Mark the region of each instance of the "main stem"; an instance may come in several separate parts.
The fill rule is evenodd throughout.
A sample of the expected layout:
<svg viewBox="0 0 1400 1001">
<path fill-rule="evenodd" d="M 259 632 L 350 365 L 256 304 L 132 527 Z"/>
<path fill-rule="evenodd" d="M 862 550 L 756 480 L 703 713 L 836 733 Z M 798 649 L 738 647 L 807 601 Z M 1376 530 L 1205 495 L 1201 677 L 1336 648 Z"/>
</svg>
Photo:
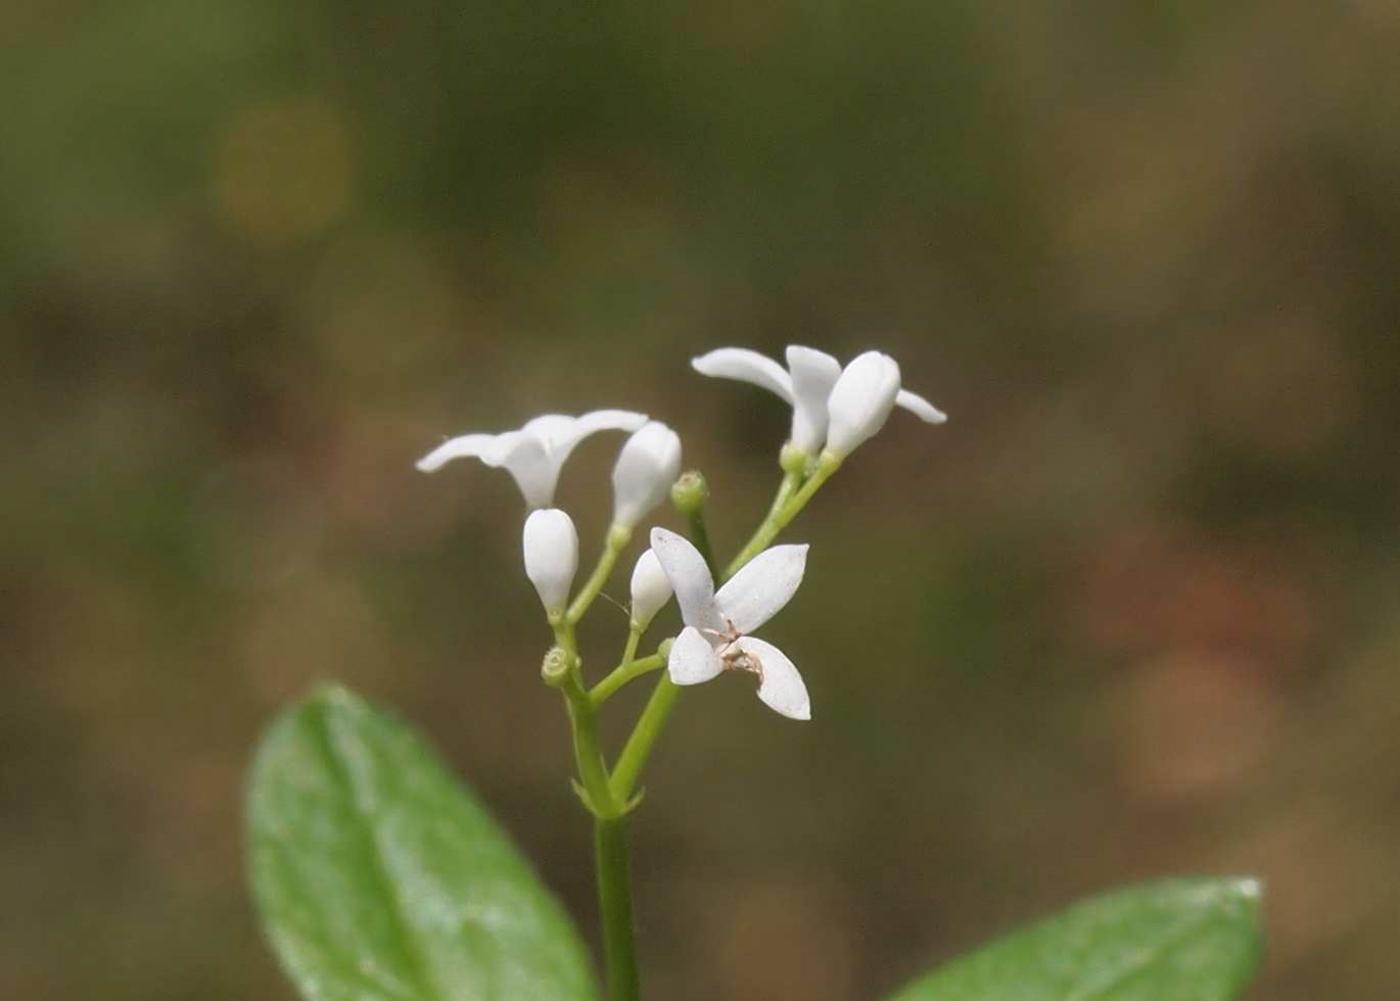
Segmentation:
<svg viewBox="0 0 1400 1001">
<path fill-rule="evenodd" d="M 608 1001 L 639 1001 L 640 992 L 634 944 L 630 876 L 626 840 L 626 818 L 618 817 L 609 819 L 595 818 L 594 831 L 595 862 L 607 982 Z"/>
</svg>

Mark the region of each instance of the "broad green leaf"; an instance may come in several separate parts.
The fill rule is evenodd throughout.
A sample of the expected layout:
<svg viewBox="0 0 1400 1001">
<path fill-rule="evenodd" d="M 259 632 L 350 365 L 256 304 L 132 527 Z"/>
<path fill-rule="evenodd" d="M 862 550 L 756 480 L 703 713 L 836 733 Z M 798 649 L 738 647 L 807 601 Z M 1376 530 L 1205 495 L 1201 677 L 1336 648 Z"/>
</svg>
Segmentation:
<svg viewBox="0 0 1400 1001">
<path fill-rule="evenodd" d="M 330 688 L 283 714 L 268 731 L 253 766 L 249 790 L 248 839 L 251 879 L 263 922 L 286 971 L 308 1001 L 592 1001 L 596 996 L 586 954 L 565 914 L 486 812 L 408 729 L 343 689 Z"/>
<path fill-rule="evenodd" d="M 1196 879 L 1170 880 L 1119 891 L 1084 902 L 1059 915 L 1000 940 L 954 962 L 896 994 L 890 1001 L 1225 1001 L 1238 996 L 1258 963 L 1260 936 L 1257 923 L 1258 885 L 1254 880 Z"/>
</svg>

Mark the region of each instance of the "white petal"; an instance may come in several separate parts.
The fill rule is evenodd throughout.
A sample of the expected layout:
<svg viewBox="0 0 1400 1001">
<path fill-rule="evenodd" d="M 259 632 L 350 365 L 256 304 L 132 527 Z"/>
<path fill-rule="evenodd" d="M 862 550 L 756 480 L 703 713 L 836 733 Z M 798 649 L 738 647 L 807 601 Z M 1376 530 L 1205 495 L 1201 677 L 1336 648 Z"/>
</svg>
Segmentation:
<svg viewBox="0 0 1400 1001">
<path fill-rule="evenodd" d="M 660 527 L 652 529 L 650 537 L 651 547 L 668 578 L 676 595 L 685 624 L 699 629 L 716 629 L 723 626 L 716 611 L 713 578 L 701 554 L 686 538 Z"/>
<path fill-rule="evenodd" d="M 887 355 L 873 350 L 859 356 L 846 367 L 833 388 L 828 402 L 829 424 L 826 449 L 842 459 L 883 427 L 895 402 L 900 386 L 900 372 L 897 363 Z"/>
<path fill-rule="evenodd" d="M 804 451 L 814 454 L 820 450 L 826 438 L 828 421 L 827 401 L 833 387 L 841 373 L 840 363 L 828 353 L 794 344 L 785 350 L 792 385 L 794 410 L 791 437 L 792 442 Z"/>
<path fill-rule="evenodd" d="M 940 410 L 923 397 L 910 391 L 901 389 L 896 397 L 896 406 L 911 412 L 927 423 L 940 424 L 947 422 L 947 415 Z"/>
<path fill-rule="evenodd" d="M 635 431 L 647 422 L 647 414 L 634 412 L 634 410 L 590 410 L 574 419 L 573 441 L 567 443 L 571 449 L 590 434 L 595 434 L 599 431 Z"/>
<path fill-rule="evenodd" d="M 532 434 L 540 439 L 549 453 L 559 454 L 561 463 L 579 442 L 598 431 L 611 430 L 635 431 L 647 422 L 647 415 L 635 412 L 609 409 L 589 412 L 577 417 L 554 414 L 542 415 L 531 420 L 522 427 L 521 431 Z"/>
<path fill-rule="evenodd" d="M 688 626 L 677 636 L 668 656 L 668 672 L 671 679 L 676 685 L 693 685 L 712 680 L 722 672 L 723 664 L 717 651 L 701 632 Z"/>
<path fill-rule="evenodd" d="M 693 359 L 691 364 L 696 371 L 708 376 L 732 379 L 746 382 L 768 389 L 790 404 L 793 400 L 791 378 L 781 365 L 769 358 L 752 350 L 739 348 L 720 348 Z"/>
<path fill-rule="evenodd" d="M 659 611 L 672 597 L 673 589 L 656 555 L 651 549 L 646 549 L 640 556 L 634 568 L 630 583 L 631 604 L 630 611 L 632 626 L 639 630 L 644 630 Z"/>
<path fill-rule="evenodd" d="M 574 524 L 566 513 L 556 508 L 533 511 L 525 522 L 522 545 L 526 574 L 534 585 L 547 612 L 552 614 L 562 612 L 565 608 L 578 565 L 578 538 Z"/>
<path fill-rule="evenodd" d="M 464 457 L 480 457 L 493 446 L 497 436 L 489 434 L 469 434 L 449 439 L 416 462 L 416 468 L 423 472 L 434 472 L 453 459 Z"/>
<path fill-rule="evenodd" d="M 614 500 L 613 522 L 631 527 L 666 499 L 671 486 L 679 475 L 681 462 L 681 443 L 677 434 L 663 423 L 652 420 L 635 432 L 623 446 L 613 472 Z"/>
<path fill-rule="evenodd" d="M 491 448 L 484 450 L 481 459 L 489 465 L 506 468 L 515 480 L 523 495 L 529 509 L 547 508 L 552 503 L 563 459 L 550 453 L 538 435 L 523 430 L 498 435 Z"/>
<path fill-rule="evenodd" d="M 518 431 L 537 438 L 547 452 L 552 452 L 559 444 L 572 438 L 577 419 L 569 415 L 555 414 L 544 414 L 527 421 Z"/>
<path fill-rule="evenodd" d="M 759 628 L 788 603 L 803 579 L 809 546 L 788 544 L 772 547 L 755 556 L 721 587 L 715 599 L 721 617 L 741 633 L 749 633 Z"/>
<path fill-rule="evenodd" d="M 671 652 L 666 659 L 666 670 L 677 685 L 697 685 L 719 676 L 724 669 L 724 662 L 720 658 L 720 654 L 699 629 L 685 628 L 671 645 Z"/>
<path fill-rule="evenodd" d="M 811 716 L 809 695 L 800 673 L 790 659 L 778 648 L 762 640 L 745 636 L 736 643 L 749 656 L 757 660 L 761 670 L 761 682 L 757 693 L 760 700 L 783 716 L 798 720 L 809 720 Z"/>
</svg>

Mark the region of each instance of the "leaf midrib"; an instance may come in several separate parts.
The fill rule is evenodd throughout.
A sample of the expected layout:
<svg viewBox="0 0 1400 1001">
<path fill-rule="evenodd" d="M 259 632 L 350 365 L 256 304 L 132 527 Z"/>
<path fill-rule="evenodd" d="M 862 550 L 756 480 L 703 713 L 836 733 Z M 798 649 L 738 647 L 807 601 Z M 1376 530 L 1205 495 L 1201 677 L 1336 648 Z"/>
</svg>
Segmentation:
<svg viewBox="0 0 1400 1001">
<path fill-rule="evenodd" d="M 1153 945 L 1143 950 L 1141 956 L 1113 972 L 1107 981 L 1087 987 L 1067 996 L 1063 1001 L 1091 1001 L 1106 998 L 1110 992 L 1163 960 L 1168 953 L 1185 941 L 1193 937 L 1206 925 L 1219 915 L 1212 909 L 1184 920 L 1181 927 L 1171 935 L 1161 938 Z"/>
<path fill-rule="evenodd" d="M 372 822 L 373 812 L 363 801 L 346 761 L 342 757 L 331 719 L 333 707 L 321 704 L 312 715 L 312 730 L 328 763 L 328 771 L 342 790 L 359 822 L 357 827 L 367 848 L 365 853 L 369 860 L 369 874 L 389 904 L 387 912 L 400 951 L 406 961 L 411 980 L 425 1001 L 441 997 L 433 981 L 428 963 L 415 944 L 406 915 L 407 910 L 390 875 L 377 826 Z"/>
</svg>

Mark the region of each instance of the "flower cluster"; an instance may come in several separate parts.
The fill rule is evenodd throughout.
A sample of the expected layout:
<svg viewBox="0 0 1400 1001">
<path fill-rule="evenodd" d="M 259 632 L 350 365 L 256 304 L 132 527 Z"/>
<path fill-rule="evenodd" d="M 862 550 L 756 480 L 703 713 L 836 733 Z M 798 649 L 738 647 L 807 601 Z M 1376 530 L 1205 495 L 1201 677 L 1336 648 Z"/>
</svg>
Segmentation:
<svg viewBox="0 0 1400 1001">
<path fill-rule="evenodd" d="M 751 673 L 758 681 L 757 698 L 789 719 L 810 719 L 810 698 L 800 673 L 782 650 L 752 634 L 790 601 L 804 577 L 807 545 L 767 545 L 851 452 L 883 427 L 895 406 L 909 411 L 928 423 L 942 423 L 947 418 L 925 398 L 902 388 L 897 362 L 877 350 L 865 352 L 843 367 L 833 356 L 808 347 L 790 346 L 786 351 L 787 367 L 749 349 L 720 348 L 692 360 L 692 367 L 707 376 L 741 380 L 772 391 L 793 408 L 790 437 L 781 454 L 787 476 L 768 518 L 718 589 L 708 555 L 684 536 L 659 527 L 650 530 L 649 546 L 636 561 L 630 583 L 630 651 L 615 673 L 624 675 L 647 661 L 630 659 L 639 638 L 674 594 L 681 613 L 683 630 L 662 646 L 668 677 L 675 686 L 706 682 L 727 672 Z M 666 499 L 681 470 L 681 443 L 676 431 L 635 411 L 599 409 L 576 417 L 554 414 L 534 418 L 520 428 L 499 434 L 466 434 L 446 441 L 421 459 L 418 468 L 433 473 L 455 458 L 474 457 L 491 467 L 505 468 L 516 482 L 530 511 L 524 525 L 522 547 L 527 578 L 532 582 L 558 637 L 572 644 L 572 628 L 604 582 L 634 529 Z M 573 519 L 552 505 L 561 469 L 573 449 L 589 435 L 608 430 L 631 432 L 612 469 L 614 510 L 600 567 L 569 605 L 579 561 L 579 540 Z M 698 500 L 687 506 L 704 545 Z"/>
</svg>

